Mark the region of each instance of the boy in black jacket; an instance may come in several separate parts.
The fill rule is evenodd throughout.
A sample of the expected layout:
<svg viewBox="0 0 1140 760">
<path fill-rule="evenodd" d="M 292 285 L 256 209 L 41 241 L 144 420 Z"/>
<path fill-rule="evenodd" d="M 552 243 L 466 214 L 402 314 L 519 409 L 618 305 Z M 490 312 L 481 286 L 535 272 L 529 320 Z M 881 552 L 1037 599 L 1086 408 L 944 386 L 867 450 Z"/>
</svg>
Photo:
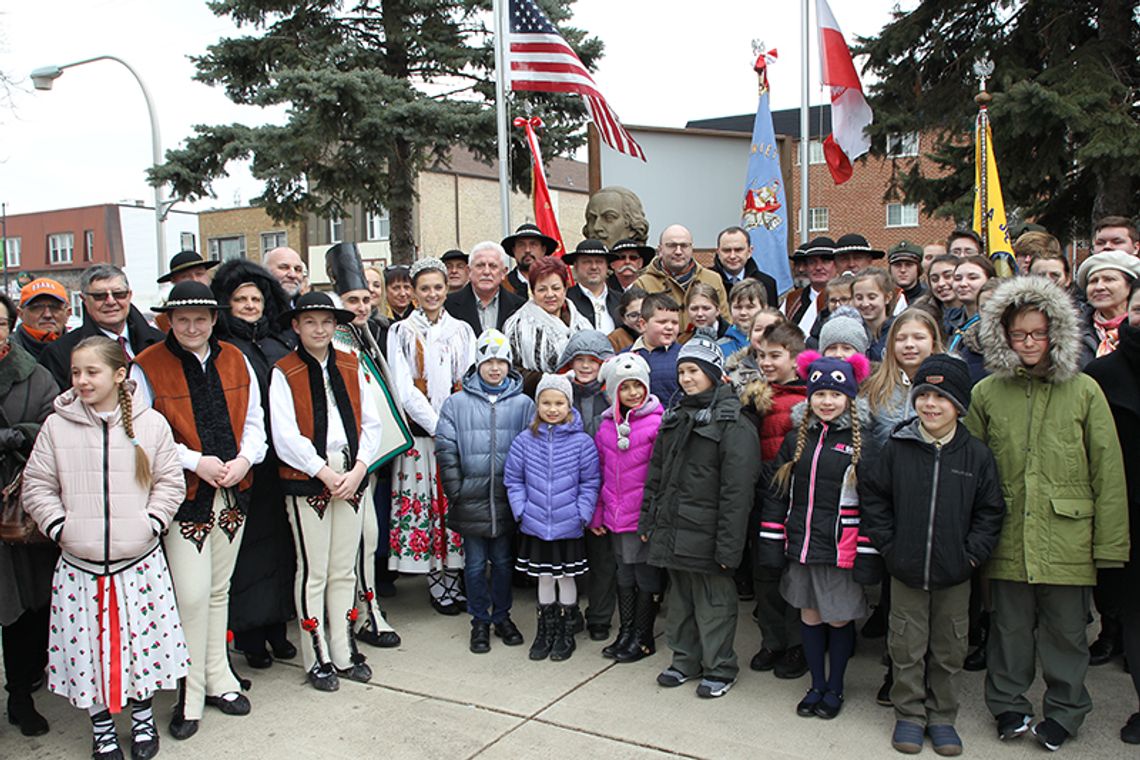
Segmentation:
<svg viewBox="0 0 1140 760">
<path fill-rule="evenodd" d="M 963 747 L 954 725 L 959 703 L 954 682 L 967 652 L 968 606 L 971 572 L 989 558 L 1001 529 L 1005 507 L 993 454 L 957 420 L 966 413 L 970 399 L 970 377 L 965 363 L 942 353 L 925 359 L 913 379 L 910 398 L 919 418 L 895 429 L 871 473 L 860 481 L 863 529 L 883 557 L 890 575 L 892 604 L 888 648 L 894 670 L 891 698 L 897 718 L 891 745 L 902 753 L 918 753 L 923 747 L 924 733 L 930 736 L 936 752 L 943 755 L 958 755 Z"/>
</svg>

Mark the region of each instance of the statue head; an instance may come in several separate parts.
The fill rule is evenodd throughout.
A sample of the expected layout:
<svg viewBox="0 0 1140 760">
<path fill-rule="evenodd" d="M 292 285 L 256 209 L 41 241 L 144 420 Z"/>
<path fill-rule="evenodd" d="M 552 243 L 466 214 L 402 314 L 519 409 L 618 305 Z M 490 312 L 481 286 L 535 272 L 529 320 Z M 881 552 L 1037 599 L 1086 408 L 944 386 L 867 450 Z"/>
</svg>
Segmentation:
<svg viewBox="0 0 1140 760">
<path fill-rule="evenodd" d="M 608 247 L 623 239 L 633 239 L 641 243 L 647 242 L 649 227 L 641 201 L 635 193 L 627 188 L 619 186 L 609 186 L 601 189 L 590 197 L 585 214 L 587 220 L 581 232 L 585 238 L 600 240 Z"/>
</svg>

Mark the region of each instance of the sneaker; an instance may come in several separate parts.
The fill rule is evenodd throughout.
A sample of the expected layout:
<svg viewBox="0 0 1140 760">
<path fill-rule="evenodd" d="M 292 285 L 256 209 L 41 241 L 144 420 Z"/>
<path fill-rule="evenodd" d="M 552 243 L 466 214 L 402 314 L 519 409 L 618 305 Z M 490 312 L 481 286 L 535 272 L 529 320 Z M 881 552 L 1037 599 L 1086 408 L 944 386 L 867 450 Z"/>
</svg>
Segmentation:
<svg viewBox="0 0 1140 760">
<path fill-rule="evenodd" d="M 735 679 L 725 680 L 710 678 L 704 678 L 698 686 L 696 692 L 698 697 L 709 699 L 721 697 L 729 691 L 735 683 Z"/>
<path fill-rule="evenodd" d="M 922 751 L 924 739 L 923 726 L 914 722 L 902 720 L 897 720 L 892 734 L 891 745 L 896 751 L 907 754 L 916 754 Z"/>
<path fill-rule="evenodd" d="M 687 682 L 701 677 L 700 673 L 692 675 L 687 675 L 671 666 L 660 673 L 657 677 L 657 683 L 664 687 L 670 688 L 677 687 Z"/>
<path fill-rule="evenodd" d="M 1131 715 L 1120 732 L 1120 737 L 1122 742 L 1130 744 L 1140 744 L 1140 712 Z"/>
<path fill-rule="evenodd" d="M 490 623 L 483 621 L 473 621 L 471 627 L 469 646 L 470 652 L 477 654 L 482 654 L 490 651 Z"/>
<path fill-rule="evenodd" d="M 1033 726 L 1032 732 L 1039 744 L 1050 751 L 1054 751 L 1058 750 L 1069 736 L 1068 731 L 1061 726 L 1058 722 L 1051 718 L 1046 718 Z"/>
<path fill-rule="evenodd" d="M 784 651 L 773 651 L 767 648 L 763 648 L 751 658 L 750 665 L 750 669 L 754 671 L 763 672 L 773 670 L 777 663 L 784 655 Z"/>
<path fill-rule="evenodd" d="M 796 679 L 802 677 L 808 670 L 808 665 L 805 659 L 802 646 L 793 646 L 786 650 L 780 660 L 775 663 L 773 670 L 775 677 L 782 679 Z"/>
<path fill-rule="evenodd" d="M 930 737 L 935 752 L 942 756 L 956 756 L 961 754 L 963 749 L 962 741 L 953 725 L 945 724 L 935 724 L 927 726 L 927 733 Z"/>
<path fill-rule="evenodd" d="M 503 621 L 493 624 L 493 631 L 496 636 L 502 639 L 503 643 L 508 646 L 516 646 L 524 644 L 524 638 L 521 632 L 511 619 L 507 616 Z"/>
<path fill-rule="evenodd" d="M 1005 741 L 1018 738 L 1025 734 L 1029 729 L 1031 721 L 1031 717 L 1025 714 L 1012 711 L 1006 711 L 997 716 L 997 727 L 999 739 Z"/>
</svg>

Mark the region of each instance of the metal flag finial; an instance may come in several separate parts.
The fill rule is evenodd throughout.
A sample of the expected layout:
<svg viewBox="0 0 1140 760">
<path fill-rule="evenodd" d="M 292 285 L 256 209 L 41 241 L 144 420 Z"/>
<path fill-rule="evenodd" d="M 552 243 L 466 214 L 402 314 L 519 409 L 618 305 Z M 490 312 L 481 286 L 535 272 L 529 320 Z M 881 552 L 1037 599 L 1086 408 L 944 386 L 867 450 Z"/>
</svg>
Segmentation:
<svg viewBox="0 0 1140 760">
<path fill-rule="evenodd" d="M 973 64 L 973 74 L 979 78 L 979 91 L 985 92 L 986 88 L 986 80 L 992 76 L 994 69 L 994 65 L 988 55 L 984 55 Z"/>
<path fill-rule="evenodd" d="M 758 56 L 764 52 L 764 44 L 762 40 L 758 39 L 752 39 L 751 44 L 752 52 L 754 56 Z"/>
</svg>

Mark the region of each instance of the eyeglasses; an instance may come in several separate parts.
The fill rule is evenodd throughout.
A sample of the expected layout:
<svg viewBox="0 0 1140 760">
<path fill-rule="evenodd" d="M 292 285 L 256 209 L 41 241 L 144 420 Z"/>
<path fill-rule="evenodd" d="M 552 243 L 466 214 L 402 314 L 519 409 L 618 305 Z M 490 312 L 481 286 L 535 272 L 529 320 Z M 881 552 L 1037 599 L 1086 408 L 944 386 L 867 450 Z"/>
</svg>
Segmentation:
<svg viewBox="0 0 1140 760">
<path fill-rule="evenodd" d="M 1010 341 L 1016 343 L 1025 343 L 1028 338 L 1032 338 L 1034 342 L 1045 342 L 1049 336 L 1048 330 L 1036 330 L 1031 332 L 1021 331 L 1011 331 L 1009 334 Z"/>
<path fill-rule="evenodd" d="M 638 311 L 629 311 L 624 314 L 623 320 L 627 321 L 631 321 L 635 322 L 641 318 L 641 313 Z"/>
<path fill-rule="evenodd" d="M 54 300 L 52 301 L 41 301 L 29 303 L 22 307 L 24 309 L 30 312 L 40 312 L 44 311 L 61 312 L 66 308 L 66 304 Z"/>
<path fill-rule="evenodd" d="M 108 290 L 110 291 L 90 292 L 84 292 L 84 296 L 96 301 L 103 301 L 111 299 L 118 301 L 123 301 L 128 299 L 131 293 L 131 290 Z"/>
</svg>

